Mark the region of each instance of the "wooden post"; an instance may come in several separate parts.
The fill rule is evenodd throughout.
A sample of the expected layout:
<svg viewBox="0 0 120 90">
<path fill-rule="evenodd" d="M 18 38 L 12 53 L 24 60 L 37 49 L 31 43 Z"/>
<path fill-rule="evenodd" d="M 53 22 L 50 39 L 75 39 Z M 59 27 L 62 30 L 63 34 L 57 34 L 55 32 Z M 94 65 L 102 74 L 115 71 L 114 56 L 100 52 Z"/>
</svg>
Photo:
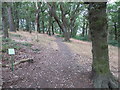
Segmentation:
<svg viewBox="0 0 120 90">
<path fill-rule="evenodd" d="M 11 70 L 14 71 L 14 60 L 13 55 L 10 56 L 11 64 Z"/>
</svg>

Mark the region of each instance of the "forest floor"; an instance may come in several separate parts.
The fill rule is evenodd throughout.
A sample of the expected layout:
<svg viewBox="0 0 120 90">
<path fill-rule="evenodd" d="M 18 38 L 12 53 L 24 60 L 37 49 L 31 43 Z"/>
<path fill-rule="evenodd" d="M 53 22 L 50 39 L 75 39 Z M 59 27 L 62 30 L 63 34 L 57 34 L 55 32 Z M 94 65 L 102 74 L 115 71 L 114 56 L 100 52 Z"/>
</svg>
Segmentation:
<svg viewBox="0 0 120 90">
<path fill-rule="evenodd" d="M 13 72 L 8 68 L 2 68 L 3 84 L 3 88 L 89 88 L 93 87 L 93 84 L 91 78 L 91 65 L 92 63 L 91 42 L 87 42 L 73 39 L 71 39 L 71 42 L 63 42 L 63 38 L 55 36 L 49 36 L 45 34 L 38 34 L 38 43 L 35 39 L 36 35 L 35 33 L 21 32 L 12 33 L 10 34 L 10 38 L 16 42 L 20 42 L 16 45 L 20 47 L 22 47 L 16 50 L 16 54 L 14 56 L 14 60 L 17 61 L 23 59 L 31 58 L 33 59 L 33 63 L 27 63 L 29 62 L 22 63 L 14 67 L 14 71 Z M 110 65 L 111 71 L 115 77 L 118 77 L 118 49 L 117 47 L 109 46 Z M 2 62 L 3 64 L 7 64 L 9 60 L 7 60 L 11 57 L 6 53 L 3 53 L 3 58 Z M 21 43 L 23 44 L 18 44 Z"/>
</svg>

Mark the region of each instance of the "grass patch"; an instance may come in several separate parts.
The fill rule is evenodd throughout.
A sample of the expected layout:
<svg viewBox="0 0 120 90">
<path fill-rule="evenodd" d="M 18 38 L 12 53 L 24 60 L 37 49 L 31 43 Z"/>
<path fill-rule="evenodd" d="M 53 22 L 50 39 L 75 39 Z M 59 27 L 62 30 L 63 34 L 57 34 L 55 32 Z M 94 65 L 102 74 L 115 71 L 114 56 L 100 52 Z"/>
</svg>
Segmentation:
<svg viewBox="0 0 120 90">
<path fill-rule="evenodd" d="M 2 42 L 2 50 L 0 50 L 1 51 L 4 53 L 8 51 L 9 48 L 13 48 L 17 50 L 21 49 L 22 48 L 21 45 L 28 47 L 31 47 L 33 45 L 29 43 L 24 42 L 26 43 L 15 42 L 17 41 L 12 40 L 9 38 L 5 39 L 4 37 L 2 40 L 3 44 Z"/>
<path fill-rule="evenodd" d="M 114 40 L 110 40 L 109 39 L 108 44 L 113 46 L 120 47 L 120 43 L 118 41 Z M 83 36 L 85 37 L 79 36 L 74 36 L 76 37 L 72 37 L 75 39 L 85 41 L 89 41 L 90 42 L 92 40 L 89 40 L 88 36 Z"/>
<path fill-rule="evenodd" d="M 59 37 L 64 37 L 63 33 L 62 35 L 60 34 L 56 36 Z"/>
<path fill-rule="evenodd" d="M 18 49 L 22 48 L 19 46 L 19 43 L 14 41 L 15 40 L 11 40 L 10 38 L 5 39 L 4 37 L 2 40 L 3 44 L 2 42 L 2 50 L 0 50 L 4 53 L 7 52 L 9 48 L 13 48 L 18 50 Z"/>
<path fill-rule="evenodd" d="M 11 36 L 16 37 L 23 37 L 21 35 L 15 34 L 10 33 Z"/>
<path fill-rule="evenodd" d="M 28 47 L 30 47 L 34 44 L 28 43 L 24 42 L 26 43 L 21 43 L 22 45 Z"/>
<path fill-rule="evenodd" d="M 75 39 L 85 41 L 90 41 L 88 37 L 89 36 L 83 36 L 85 37 L 81 36 L 74 36 L 76 37 L 72 37 Z"/>
<path fill-rule="evenodd" d="M 0 31 L 0 35 L 4 34 L 3 33 L 3 31 Z"/>
</svg>

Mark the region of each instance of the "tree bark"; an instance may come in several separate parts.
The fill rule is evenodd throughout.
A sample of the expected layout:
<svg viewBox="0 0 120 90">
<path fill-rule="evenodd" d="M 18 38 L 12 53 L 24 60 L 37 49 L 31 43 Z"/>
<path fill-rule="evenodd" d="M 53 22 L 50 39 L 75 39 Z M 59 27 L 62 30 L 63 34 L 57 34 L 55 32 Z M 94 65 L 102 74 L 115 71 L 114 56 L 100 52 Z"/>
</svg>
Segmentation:
<svg viewBox="0 0 120 90">
<path fill-rule="evenodd" d="M 8 18 L 10 29 L 10 31 L 12 31 L 16 32 L 14 22 L 12 14 L 12 11 L 10 6 L 7 7 L 8 14 Z"/>
<path fill-rule="evenodd" d="M 89 10 L 89 24 L 90 24 L 89 26 L 91 35 L 92 45 L 93 62 L 92 65 L 93 79 L 94 87 L 97 88 L 113 88 L 118 87 L 118 84 L 113 77 L 113 76 L 110 71 L 109 64 L 108 48 L 107 37 L 107 23 L 106 6 L 106 2 L 97 2 L 95 3 L 90 3 L 89 6 L 90 7 Z"/>
<path fill-rule="evenodd" d="M 19 12 L 17 8 L 19 8 L 19 2 L 15 2 L 14 4 L 13 2 L 13 9 L 15 10 L 13 10 L 15 22 L 15 26 L 17 31 L 19 31 L 19 21 L 18 12 Z"/>
<path fill-rule="evenodd" d="M 4 3 L 2 3 L 2 26 L 4 34 L 4 38 L 8 38 L 9 37 L 7 25 L 7 19 L 5 15 L 6 15 L 5 11 L 6 11 Z"/>
<path fill-rule="evenodd" d="M 36 20 L 35 24 L 36 30 L 38 33 L 41 33 L 39 21 L 40 16 L 39 15 L 39 7 L 40 9 L 38 2 L 36 2 L 36 18 L 35 22 Z"/>
<path fill-rule="evenodd" d="M 70 41 L 70 28 L 68 24 L 67 18 L 65 17 L 66 15 L 66 13 L 64 12 L 62 4 L 60 4 L 60 6 L 62 17 L 62 21 L 64 28 L 63 26 L 64 30 L 64 34 L 63 32 L 64 36 L 64 39 L 65 37 L 64 41 Z"/>
</svg>

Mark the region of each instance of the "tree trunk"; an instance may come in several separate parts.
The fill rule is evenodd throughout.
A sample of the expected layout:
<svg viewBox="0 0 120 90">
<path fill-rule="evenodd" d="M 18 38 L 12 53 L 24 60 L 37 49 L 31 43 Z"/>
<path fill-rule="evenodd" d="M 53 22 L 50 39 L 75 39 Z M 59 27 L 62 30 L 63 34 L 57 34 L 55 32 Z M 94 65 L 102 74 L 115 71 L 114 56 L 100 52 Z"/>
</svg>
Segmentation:
<svg viewBox="0 0 120 90">
<path fill-rule="evenodd" d="M 19 21 L 18 12 L 19 12 L 17 8 L 19 8 L 18 5 L 19 7 L 19 2 L 15 2 L 14 4 L 13 2 L 13 7 L 14 11 L 13 9 L 15 23 L 16 30 L 19 31 Z"/>
<path fill-rule="evenodd" d="M 97 2 L 95 3 L 90 3 L 89 8 L 90 6 L 89 11 L 89 24 L 90 24 L 89 26 L 91 35 L 92 43 L 92 47 L 93 61 L 92 65 L 93 79 L 94 87 L 97 88 L 111 88 L 118 87 L 118 85 L 114 78 L 113 77 L 110 71 L 109 64 L 108 48 L 107 37 L 107 25 L 106 8 L 106 3 L 104 2 Z"/>
<path fill-rule="evenodd" d="M 51 30 L 52 18 L 53 17 L 49 16 L 49 26 L 48 31 L 48 35 L 51 36 Z"/>
<path fill-rule="evenodd" d="M 117 40 L 117 24 L 118 23 L 114 22 L 114 30 L 115 40 Z"/>
<path fill-rule="evenodd" d="M 51 35 L 51 26 L 49 24 L 48 33 L 47 33 L 50 37 Z"/>
<path fill-rule="evenodd" d="M 68 42 L 67 41 L 69 42 L 70 40 L 70 32 L 66 30 L 65 31 L 63 34 L 64 36 L 64 41 Z"/>
<path fill-rule="evenodd" d="M 44 25 L 44 21 L 42 19 L 42 27 L 43 35 L 45 33 L 44 28 L 45 28 Z"/>
<path fill-rule="evenodd" d="M 12 14 L 12 11 L 10 6 L 9 5 L 7 9 L 8 13 L 8 18 L 10 29 L 10 31 L 12 31 L 16 32 L 14 22 Z"/>
<path fill-rule="evenodd" d="M 59 33 L 62 34 L 62 30 L 60 28 L 59 32 L 60 31 Z"/>
<path fill-rule="evenodd" d="M 19 30 L 19 19 L 17 17 L 16 24 L 16 28 L 18 32 Z"/>
<path fill-rule="evenodd" d="M 9 37 L 7 25 L 7 19 L 5 15 L 7 14 L 5 12 L 6 10 L 3 2 L 2 7 L 2 25 L 4 34 L 4 38 L 8 38 Z"/>
<path fill-rule="evenodd" d="M 86 31 L 85 29 L 86 33 L 86 37 L 88 34 L 88 22 L 86 22 Z"/>
<path fill-rule="evenodd" d="M 84 37 L 85 31 L 85 18 L 83 21 L 82 33 L 83 38 Z"/>
<path fill-rule="evenodd" d="M 118 8 L 118 41 L 120 44 L 120 19 L 119 21 L 120 17 L 120 5 Z M 120 45 L 119 44 L 119 46 L 120 46 Z"/>
<path fill-rule="evenodd" d="M 36 18 L 37 28 L 37 32 L 40 33 L 41 33 L 39 21 L 39 14 L 38 12 Z"/>
<path fill-rule="evenodd" d="M 30 18 L 26 19 L 26 31 L 29 31 L 30 33 L 30 28 L 29 19 Z"/>
<path fill-rule="evenodd" d="M 54 24 L 53 26 L 54 22 L 52 20 L 52 35 L 54 35 Z"/>
</svg>

